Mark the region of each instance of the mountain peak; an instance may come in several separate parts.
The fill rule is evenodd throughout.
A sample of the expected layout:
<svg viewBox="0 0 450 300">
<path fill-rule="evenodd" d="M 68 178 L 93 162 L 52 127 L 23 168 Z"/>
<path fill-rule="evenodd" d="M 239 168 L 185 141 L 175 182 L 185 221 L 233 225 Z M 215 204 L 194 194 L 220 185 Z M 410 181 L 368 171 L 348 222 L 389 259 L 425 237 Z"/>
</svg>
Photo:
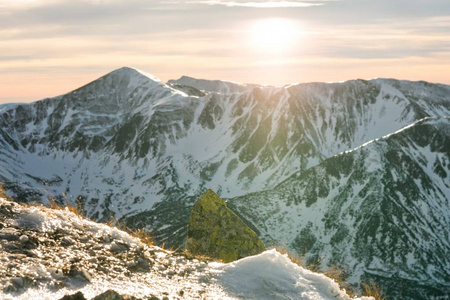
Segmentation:
<svg viewBox="0 0 450 300">
<path fill-rule="evenodd" d="M 124 67 L 115 70 L 107 74 L 106 76 L 113 76 L 130 78 L 139 79 L 149 80 L 150 81 L 158 84 L 163 85 L 162 81 L 153 75 L 149 73 L 147 73 L 136 68 L 124 66 Z"/>
</svg>

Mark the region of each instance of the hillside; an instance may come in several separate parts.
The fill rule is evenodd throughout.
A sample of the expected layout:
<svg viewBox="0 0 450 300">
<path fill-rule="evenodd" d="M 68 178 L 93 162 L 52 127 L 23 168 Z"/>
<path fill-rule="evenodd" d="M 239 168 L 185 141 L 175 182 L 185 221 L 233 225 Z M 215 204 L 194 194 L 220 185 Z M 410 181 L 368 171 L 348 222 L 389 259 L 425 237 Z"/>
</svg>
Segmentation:
<svg viewBox="0 0 450 300">
<path fill-rule="evenodd" d="M 143 243 L 138 239 L 118 229 L 86 220 L 67 210 L 53 210 L 42 207 L 23 206 L 0 197 L 0 258 L 4 263 L 0 264 L 0 299 L 59 299 L 65 295 L 73 295 L 79 290 L 88 300 L 111 289 L 120 295 L 136 297 L 132 299 L 241 299 L 272 299 L 301 298 L 329 300 L 333 299 L 350 300 L 349 296 L 332 280 L 323 275 L 311 272 L 294 264 L 286 257 L 273 250 L 228 264 L 202 261 Z M 374 298 L 363 297 L 356 299 L 369 300 Z"/>
<path fill-rule="evenodd" d="M 131 226 L 148 228 L 157 241 L 183 247 L 190 212 L 195 201 L 208 187 L 230 201 L 245 218 L 252 222 L 266 242 L 281 243 L 310 257 L 320 257 L 320 268 L 327 268 L 332 261 L 356 270 L 351 280 L 357 282 L 364 276 L 396 279 L 384 284 L 392 287 L 394 296 L 403 289 L 402 284 L 415 285 L 419 279 L 427 294 L 430 289 L 440 296 L 449 284 L 448 274 L 449 206 L 448 172 L 449 168 L 448 133 L 450 110 L 450 86 L 390 79 L 356 80 L 338 83 L 306 83 L 275 87 L 202 80 L 184 76 L 165 84 L 151 75 L 132 68 L 120 68 L 66 95 L 26 104 L 2 106 L 0 112 L 0 179 L 9 194 L 22 203 L 37 200 L 47 204 L 50 197 L 62 204 L 80 205 L 89 218 L 103 222 L 117 218 Z"/>
<path fill-rule="evenodd" d="M 349 280 L 358 283 L 361 279 L 377 281 L 388 290 L 388 294 L 405 297 L 418 297 L 425 299 L 432 292 L 444 296 L 450 288 L 450 238 L 450 201 L 450 184 L 448 179 L 450 166 L 450 123 L 448 118 L 427 118 L 388 136 L 330 158 L 305 172 L 294 175 L 273 189 L 230 199 L 229 203 L 257 228 L 266 243 L 285 244 L 308 258 L 310 264 L 318 264 L 324 269 L 336 264 L 345 269 L 352 270 Z"/>
</svg>

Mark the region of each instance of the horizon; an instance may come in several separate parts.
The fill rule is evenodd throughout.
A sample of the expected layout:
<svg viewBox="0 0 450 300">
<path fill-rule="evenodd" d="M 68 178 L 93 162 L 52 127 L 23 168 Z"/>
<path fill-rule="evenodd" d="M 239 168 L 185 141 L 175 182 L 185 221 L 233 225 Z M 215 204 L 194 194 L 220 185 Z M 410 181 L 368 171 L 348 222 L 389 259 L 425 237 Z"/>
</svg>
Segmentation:
<svg viewBox="0 0 450 300">
<path fill-rule="evenodd" d="M 446 0 L 420 1 L 412 2 L 404 0 L 393 1 L 329 0 L 282 1 L 218 0 L 177 1 L 157 0 L 153 1 L 135 0 L 127 2 L 116 0 L 86 0 L 79 4 L 67 0 L 0 0 L 0 48 L 0 104 L 35 101 L 68 93 L 122 66 L 131 66 L 152 74 L 163 82 L 185 76 L 201 79 L 276 86 L 312 82 L 340 82 L 359 79 L 392 78 L 400 80 L 421 81 L 450 85 L 450 2 Z"/>
<path fill-rule="evenodd" d="M 247 85 L 254 85 L 262 87 L 266 87 L 281 88 L 292 85 L 306 84 L 315 83 L 323 83 L 328 84 L 343 83 L 351 81 L 362 80 L 368 81 L 377 80 L 393 80 L 415 82 L 426 82 L 432 84 L 445 85 L 450 87 L 450 84 L 443 83 L 437 82 L 433 82 L 422 80 L 414 80 L 395 78 L 384 77 L 368 78 L 354 78 L 338 81 L 314 81 L 292 82 L 280 85 L 263 84 L 252 82 L 240 82 L 229 80 L 209 78 L 199 78 L 191 76 L 184 74 L 179 76 L 175 78 L 170 78 L 167 80 L 163 80 L 150 72 L 137 68 L 130 66 L 124 66 L 108 71 L 101 75 L 80 85 L 60 94 L 48 96 L 44 96 L 38 99 L 23 97 L 23 101 L 19 98 L 15 99 L 19 101 L 5 102 L 0 98 L 0 105 L 15 104 L 23 104 L 30 103 L 60 96 L 70 93 L 92 83 L 105 76 L 109 74 L 119 70 L 125 68 L 133 69 L 139 72 L 146 73 L 142 75 L 146 76 L 149 75 L 158 80 L 166 86 L 170 81 L 175 80 L 173 81 L 179 80 L 183 77 L 191 78 L 197 80 L 216 81 L 220 81 L 228 83 Z"/>
</svg>

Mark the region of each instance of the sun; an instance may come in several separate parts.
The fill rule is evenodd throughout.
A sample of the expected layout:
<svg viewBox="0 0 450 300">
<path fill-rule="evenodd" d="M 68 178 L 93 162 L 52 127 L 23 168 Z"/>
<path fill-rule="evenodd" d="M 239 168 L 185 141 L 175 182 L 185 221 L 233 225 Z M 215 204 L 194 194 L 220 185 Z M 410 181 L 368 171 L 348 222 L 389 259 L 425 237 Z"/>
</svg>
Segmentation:
<svg viewBox="0 0 450 300">
<path fill-rule="evenodd" d="M 296 41 L 301 37 L 301 30 L 297 23 L 286 19 L 276 18 L 272 18 L 259 21 L 252 26 L 250 32 L 252 45 L 261 52 L 265 52 L 273 54 L 278 53 L 282 53 L 288 50 L 295 45 Z"/>
</svg>

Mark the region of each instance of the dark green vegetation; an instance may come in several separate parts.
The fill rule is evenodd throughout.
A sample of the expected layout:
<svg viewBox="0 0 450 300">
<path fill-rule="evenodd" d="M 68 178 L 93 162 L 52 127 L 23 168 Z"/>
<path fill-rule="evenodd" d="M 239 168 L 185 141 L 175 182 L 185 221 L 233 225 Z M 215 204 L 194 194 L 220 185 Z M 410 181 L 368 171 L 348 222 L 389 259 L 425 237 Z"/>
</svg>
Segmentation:
<svg viewBox="0 0 450 300">
<path fill-rule="evenodd" d="M 194 255 L 201 255 L 221 260 L 225 262 L 231 262 L 244 257 L 258 254 L 266 250 L 265 246 L 258 238 L 255 232 L 250 229 L 236 214 L 229 209 L 224 201 L 215 193 L 211 190 L 207 190 L 197 201 L 193 207 L 188 226 L 186 245 L 186 251 Z"/>
</svg>

